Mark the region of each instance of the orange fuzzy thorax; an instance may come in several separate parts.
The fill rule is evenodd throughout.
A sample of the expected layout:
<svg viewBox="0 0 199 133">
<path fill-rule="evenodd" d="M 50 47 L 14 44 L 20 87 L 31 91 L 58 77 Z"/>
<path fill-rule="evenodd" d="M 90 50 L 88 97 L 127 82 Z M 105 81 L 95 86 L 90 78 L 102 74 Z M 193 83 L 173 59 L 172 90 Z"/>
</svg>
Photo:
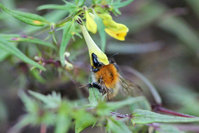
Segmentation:
<svg viewBox="0 0 199 133">
<path fill-rule="evenodd" d="M 105 85 L 107 88 L 112 88 L 113 90 L 116 86 L 116 85 L 119 81 L 119 75 L 117 70 L 115 66 L 113 65 L 115 64 L 107 64 L 109 65 L 105 65 L 100 68 L 99 71 L 96 72 L 95 75 L 97 81 L 102 80 L 102 81 Z"/>
</svg>

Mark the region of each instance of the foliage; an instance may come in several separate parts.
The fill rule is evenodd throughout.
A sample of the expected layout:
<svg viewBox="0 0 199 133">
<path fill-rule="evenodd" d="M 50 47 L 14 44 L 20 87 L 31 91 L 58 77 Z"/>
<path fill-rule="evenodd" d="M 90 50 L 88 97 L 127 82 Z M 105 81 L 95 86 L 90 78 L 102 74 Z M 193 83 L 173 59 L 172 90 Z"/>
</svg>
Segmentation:
<svg viewBox="0 0 199 133">
<path fill-rule="evenodd" d="M 101 126 L 105 123 L 107 132 L 121 133 L 123 131 L 127 132 L 131 132 L 128 126 L 132 126 L 140 124 L 144 126 L 145 124 L 156 123 L 171 123 L 192 122 L 199 122 L 199 117 L 190 118 L 186 118 L 174 116 L 164 115 L 152 112 L 148 110 L 135 109 L 130 116 L 125 115 L 122 119 L 121 114 L 112 112 L 117 110 L 126 106 L 129 106 L 138 102 L 141 101 L 141 97 L 130 97 L 123 101 L 113 102 L 109 102 L 99 101 L 95 106 L 87 101 L 83 104 L 78 101 L 70 101 L 66 99 L 61 99 L 59 94 L 54 92 L 51 94 L 46 96 L 32 91 L 28 91 L 31 97 L 23 93 L 21 95 L 22 100 L 26 106 L 27 112 L 28 114 L 24 115 L 21 121 L 15 126 L 15 130 L 19 130 L 19 129 L 28 124 L 32 125 L 39 124 L 44 124 L 48 126 L 52 125 L 55 126 L 55 132 L 60 133 L 64 133 L 70 129 L 70 125 L 75 125 L 75 132 L 78 133 L 90 126 Z M 125 125 L 129 120 L 132 121 L 132 124 Z"/>
</svg>

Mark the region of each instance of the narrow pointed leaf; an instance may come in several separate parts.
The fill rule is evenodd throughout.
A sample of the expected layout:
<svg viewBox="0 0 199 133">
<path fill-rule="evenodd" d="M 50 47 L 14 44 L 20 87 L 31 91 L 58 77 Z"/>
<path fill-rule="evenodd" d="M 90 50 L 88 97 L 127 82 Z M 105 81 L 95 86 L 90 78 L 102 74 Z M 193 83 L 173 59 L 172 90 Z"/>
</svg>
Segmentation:
<svg viewBox="0 0 199 133">
<path fill-rule="evenodd" d="M 0 38 L 0 48 L 16 56 L 25 62 L 41 69 L 41 70 L 45 70 L 45 68 L 28 57 L 24 54 L 17 48 L 12 44 L 8 42 L 2 38 Z"/>
<path fill-rule="evenodd" d="M 9 14 L 19 20 L 25 23 L 36 26 L 43 26 L 49 24 L 49 22 L 44 18 L 38 15 L 30 13 L 27 13 L 19 11 L 12 10 L 7 8 L 1 4 L 0 3 L 0 8 L 5 12 Z"/>
<path fill-rule="evenodd" d="M 66 23 L 66 24 L 63 31 L 62 40 L 59 51 L 60 59 L 62 65 L 64 66 L 65 62 L 65 59 L 64 54 L 67 46 L 71 38 L 72 37 L 71 32 L 72 23 L 70 22 Z"/>
<path fill-rule="evenodd" d="M 147 110 L 142 110 L 138 109 L 134 111 L 133 115 L 132 122 L 136 124 L 140 124 L 157 123 L 174 123 L 191 122 L 199 122 L 199 117 L 188 118 L 182 117 L 172 116 L 160 114 L 152 112 Z"/>
<path fill-rule="evenodd" d="M 53 48 L 55 48 L 55 46 L 54 45 L 50 43 L 36 38 L 30 36 L 24 37 L 26 38 L 22 37 L 18 36 L 20 37 L 12 38 L 13 41 L 18 42 L 27 42 L 41 45 Z"/>
<path fill-rule="evenodd" d="M 38 7 L 37 9 L 40 10 L 49 9 L 53 9 L 66 10 L 70 10 L 70 11 L 75 9 L 77 6 L 73 4 L 68 2 L 68 4 L 64 5 L 50 4 L 43 5 Z"/>
</svg>

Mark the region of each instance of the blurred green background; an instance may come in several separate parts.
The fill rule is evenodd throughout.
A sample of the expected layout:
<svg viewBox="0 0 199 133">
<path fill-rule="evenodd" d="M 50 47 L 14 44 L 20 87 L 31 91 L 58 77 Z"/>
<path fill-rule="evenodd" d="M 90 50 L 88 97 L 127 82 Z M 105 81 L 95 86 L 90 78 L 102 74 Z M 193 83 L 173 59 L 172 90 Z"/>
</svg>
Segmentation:
<svg viewBox="0 0 199 133">
<path fill-rule="evenodd" d="M 199 116 L 199 30 L 199 0 L 135 0 L 129 5 L 121 9 L 122 15 L 113 18 L 117 21 L 124 24 L 129 28 L 129 32 L 124 42 L 120 42 L 107 36 L 107 43 L 106 52 L 109 56 L 114 58 L 119 66 L 126 66 L 131 67 L 137 70 L 147 77 L 150 81 L 157 89 L 161 96 L 163 101 L 163 106 L 176 111 L 193 115 Z M 55 90 L 70 99 L 77 99 L 81 97 L 87 96 L 86 90 L 78 90 L 78 85 L 87 83 L 89 75 L 89 63 L 86 45 L 82 39 L 77 39 L 73 44 L 68 46 L 68 51 L 72 53 L 71 59 L 77 70 L 70 72 L 64 72 L 64 76 L 60 76 L 63 71 L 56 68 L 50 65 L 46 66 L 48 70 L 42 74 L 42 79 L 38 78 L 34 79 L 37 75 L 29 71 L 24 63 L 17 58 L 11 56 L 1 50 L 0 51 L 0 132 L 5 132 L 13 126 L 25 111 L 23 105 L 18 96 L 19 90 L 30 89 L 46 94 Z M 62 4 L 62 1 L 48 0 L 2 0 L 1 2 L 10 9 L 15 9 L 35 13 L 44 16 L 50 21 L 56 21 L 66 16 L 66 12 L 62 10 L 55 11 L 51 10 L 37 11 L 36 8 L 43 4 Z M 0 32 L 10 34 L 14 33 L 19 34 L 29 34 L 34 28 L 23 23 L 17 20 L 5 13 L 0 12 Z M 25 54 L 32 58 L 36 55 L 37 48 L 33 45 L 28 45 L 20 44 L 19 47 Z M 24 132 L 36 132 L 40 128 L 32 128 L 28 127 Z M 153 100 L 149 91 L 146 95 L 153 105 Z M 93 36 L 95 41 L 99 44 L 98 36 Z M 61 34 L 56 36 L 60 42 Z M 46 34 L 42 34 L 38 37 L 42 38 Z M 51 57 L 58 59 L 58 57 Z"/>
</svg>

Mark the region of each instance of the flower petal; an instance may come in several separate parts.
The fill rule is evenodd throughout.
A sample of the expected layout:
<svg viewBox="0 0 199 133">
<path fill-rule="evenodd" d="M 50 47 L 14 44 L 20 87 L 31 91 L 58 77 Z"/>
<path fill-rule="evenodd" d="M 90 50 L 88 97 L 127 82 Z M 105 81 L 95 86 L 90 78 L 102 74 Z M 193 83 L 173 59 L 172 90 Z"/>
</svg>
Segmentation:
<svg viewBox="0 0 199 133">
<path fill-rule="evenodd" d="M 86 26 L 81 25 L 81 29 L 87 45 L 89 53 L 91 67 L 92 65 L 93 67 L 92 56 L 91 57 L 92 53 L 95 53 L 97 56 L 99 61 L 105 65 L 108 65 L 109 63 L 109 61 L 105 53 L 103 53 L 100 49 L 95 43 L 90 36 L 88 32 L 85 27 Z"/>
<path fill-rule="evenodd" d="M 97 25 L 92 17 L 89 13 L 90 12 L 86 11 L 86 26 L 89 31 L 95 34 L 97 31 Z"/>
<path fill-rule="evenodd" d="M 110 29 L 106 28 L 105 30 L 107 34 L 108 34 L 112 37 L 118 40 L 123 41 L 125 40 L 125 35 L 126 37 L 127 32 L 117 32 L 116 30 L 116 32 Z"/>
<path fill-rule="evenodd" d="M 127 35 L 128 29 L 125 25 L 115 22 L 109 14 L 105 13 L 106 14 L 102 14 L 98 15 L 103 19 L 103 22 L 106 28 L 105 29 L 106 33 L 110 35 L 110 36 L 114 38 L 122 41 L 125 40 L 125 36 Z"/>
</svg>

